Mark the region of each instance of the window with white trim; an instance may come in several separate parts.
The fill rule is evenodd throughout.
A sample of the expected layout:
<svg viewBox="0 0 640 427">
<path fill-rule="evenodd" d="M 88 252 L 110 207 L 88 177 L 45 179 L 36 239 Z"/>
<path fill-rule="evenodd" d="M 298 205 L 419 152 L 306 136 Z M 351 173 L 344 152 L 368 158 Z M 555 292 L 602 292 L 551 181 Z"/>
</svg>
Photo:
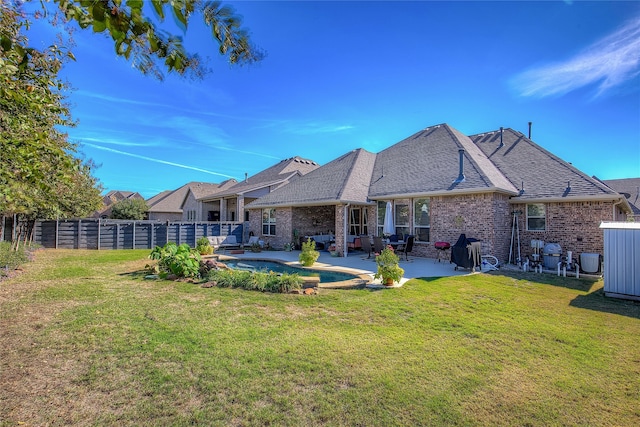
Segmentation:
<svg viewBox="0 0 640 427">
<path fill-rule="evenodd" d="M 527 204 L 526 208 L 527 230 L 530 231 L 546 231 L 546 212 L 544 204 Z"/>
<path fill-rule="evenodd" d="M 276 208 L 267 208 L 262 210 L 262 235 L 273 236 L 276 234 Z"/>
<path fill-rule="evenodd" d="M 383 235 L 383 231 L 384 221 L 386 210 L 386 201 L 378 201 L 377 204 L 377 233 L 378 237 Z"/>
<path fill-rule="evenodd" d="M 430 198 L 423 198 L 421 199 L 414 199 L 414 233 L 416 241 L 429 242 L 430 240 Z"/>
<path fill-rule="evenodd" d="M 367 219 L 368 209 L 365 207 L 361 208 L 350 208 L 349 219 L 349 234 L 357 236 L 362 235 L 368 235 L 368 228 Z"/>
</svg>

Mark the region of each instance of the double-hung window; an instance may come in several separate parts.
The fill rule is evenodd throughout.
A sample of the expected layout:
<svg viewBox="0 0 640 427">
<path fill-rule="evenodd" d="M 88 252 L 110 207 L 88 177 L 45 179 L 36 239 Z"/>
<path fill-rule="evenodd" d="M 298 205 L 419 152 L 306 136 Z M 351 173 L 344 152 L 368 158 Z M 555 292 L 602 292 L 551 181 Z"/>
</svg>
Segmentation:
<svg viewBox="0 0 640 427">
<path fill-rule="evenodd" d="M 430 240 L 430 201 L 427 197 L 422 199 L 414 199 L 414 232 L 416 241 L 429 242 Z"/>
<path fill-rule="evenodd" d="M 546 213 L 544 204 L 527 204 L 526 210 L 527 218 L 527 231 L 546 231 Z"/>
<path fill-rule="evenodd" d="M 276 233 L 276 208 L 267 208 L 262 210 L 262 235 L 269 235 L 274 236 Z"/>
</svg>

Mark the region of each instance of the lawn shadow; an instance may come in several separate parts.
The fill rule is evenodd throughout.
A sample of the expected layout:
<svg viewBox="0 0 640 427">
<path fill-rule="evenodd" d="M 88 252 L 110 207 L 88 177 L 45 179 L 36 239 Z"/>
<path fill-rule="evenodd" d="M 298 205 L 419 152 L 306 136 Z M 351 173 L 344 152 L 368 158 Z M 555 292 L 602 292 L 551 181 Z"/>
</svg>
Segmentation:
<svg viewBox="0 0 640 427">
<path fill-rule="evenodd" d="M 574 277 L 566 277 L 558 276 L 555 274 L 527 272 L 502 270 L 500 271 L 492 271 L 483 274 L 501 275 L 513 278 L 519 280 L 526 280 L 541 284 L 562 287 L 583 292 L 590 292 L 597 280 L 589 278 L 583 278 L 577 279 Z"/>
<path fill-rule="evenodd" d="M 603 288 L 598 289 L 585 295 L 579 295 L 570 302 L 570 305 L 574 307 L 609 313 L 640 319 L 640 301 L 635 301 L 609 297 L 605 296 Z"/>
<path fill-rule="evenodd" d="M 146 276 L 150 274 L 147 270 L 138 270 L 130 272 L 120 273 L 119 272 L 118 276 L 125 277 L 127 277 L 133 280 L 141 280 L 145 278 L 145 276 Z"/>
</svg>

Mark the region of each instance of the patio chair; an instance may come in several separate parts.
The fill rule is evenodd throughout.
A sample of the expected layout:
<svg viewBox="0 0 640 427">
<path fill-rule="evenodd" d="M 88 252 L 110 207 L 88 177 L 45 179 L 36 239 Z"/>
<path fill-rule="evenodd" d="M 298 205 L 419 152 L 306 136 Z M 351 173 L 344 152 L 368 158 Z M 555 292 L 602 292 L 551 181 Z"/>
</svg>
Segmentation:
<svg viewBox="0 0 640 427">
<path fill-rule="evenodd" d="M 367 252 L 368 256 L 367 255 L 367 259 L 370 259 L 372 251 L 372 247 L 371 242 L 369 236 L 363 235 L 361 236 L 360 237 L 360 242 L 362 250 Z"/>
<path fill-rule="evenodd" d="M 379 254 L 381 253 L 384 248 L 384 245 L 381 237 L 377 236 L 373 238 L 373 249 L 374 253 Z"/>
<path fill-rule="evenodd" d="M 411 235 L 407 235 L 406 240 L 404 246 L 397 252 L 400 254 L 404 253 L 405 259 L 407 262 L 408 260 L 408 253 L 409 253 L 413 250 L 415 236 Z"/>
</svg>

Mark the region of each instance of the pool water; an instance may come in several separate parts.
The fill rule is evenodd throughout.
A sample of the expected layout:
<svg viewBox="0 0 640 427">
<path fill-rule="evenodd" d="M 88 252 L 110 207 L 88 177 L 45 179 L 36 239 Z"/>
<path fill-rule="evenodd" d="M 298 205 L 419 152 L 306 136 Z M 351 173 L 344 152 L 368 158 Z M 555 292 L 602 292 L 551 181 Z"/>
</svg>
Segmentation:
<svg viewBox="0 0 640 427">
<path fill-rule="evenodd" d="M 321 283 L 339 282 L 349 280 L 358 279 L 358 276 L 349 273 L 302 268 L 287 265 L 282 263 L 271 261 L 248 260 L 244 259 L 243 260 L 223 261 L 232 269 L 267 272 L 271 271 L 279 273 L 297 274 L 301 276 L 319 277 Z"/>
</svg>

